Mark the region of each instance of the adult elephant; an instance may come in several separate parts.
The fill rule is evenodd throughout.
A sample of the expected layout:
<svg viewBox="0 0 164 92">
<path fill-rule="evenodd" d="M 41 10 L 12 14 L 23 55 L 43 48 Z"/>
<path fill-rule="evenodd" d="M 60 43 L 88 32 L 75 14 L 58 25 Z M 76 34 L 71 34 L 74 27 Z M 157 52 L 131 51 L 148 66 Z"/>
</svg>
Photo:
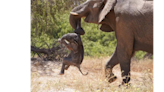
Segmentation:
<svg viewBox="0 0 164 92">
<path fill-rule="evenodd" d="M 130 68 L 131 58 L 135 52 L 136 51 L 141 50 L 146 51 L 150 53 L 153 53 L 153 1 L 139 0 L 87 0 L 87 1 L 76 7 L 70 12 L 70 22 L 71 26 L 75 29 L 80 26 L 81 28 L 81 24 L 79 22 L 83 16 L 84 18 L 85 16 L 85 22 L 92 23 L 101 24 L 101 30 L 104 31 L 108 32 L 115 31 L 115 33 L 117 41 L 117 46 L 111 58 L 107 61 L 105 71 L 106 78 L 107 78 L 109 82 L 113 82 L 116 78 L 116 76 L 112 73 L 112 69 L 115 65 L 119 63 L 121 68 L 123 80 L 122 84 L 127 83 L 130 81 Z"/>
</svg>

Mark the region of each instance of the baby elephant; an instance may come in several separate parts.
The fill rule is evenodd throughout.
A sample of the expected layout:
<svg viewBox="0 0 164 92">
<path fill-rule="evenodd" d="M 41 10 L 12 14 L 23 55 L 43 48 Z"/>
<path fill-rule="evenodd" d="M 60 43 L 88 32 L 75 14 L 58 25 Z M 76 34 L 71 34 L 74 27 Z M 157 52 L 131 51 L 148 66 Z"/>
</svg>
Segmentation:
<svg viewBox="0 0 164 92">
<path fill-rule="evenodd" d="M 75 33 L 69 33 L 62 36 L 62 37 L 57 40 L 61 43 L 59 44 L 63 44 L 70 50 L 71 50 L 70 54 L 66 57 L 63 58 L 63 61 L 61 70 L 59 74 L 62 75 L 64 74 L 64 70 L 67 70 L 68 69 L 70 65 L 76 66 L 83 75 L 87 75 L 88 73 L 88 72 L 85 74 L 83 74 L 80 68 L 80 64 L 82 63 L 84 55 L 84 50 L 80 35 Z"/>
</svg>

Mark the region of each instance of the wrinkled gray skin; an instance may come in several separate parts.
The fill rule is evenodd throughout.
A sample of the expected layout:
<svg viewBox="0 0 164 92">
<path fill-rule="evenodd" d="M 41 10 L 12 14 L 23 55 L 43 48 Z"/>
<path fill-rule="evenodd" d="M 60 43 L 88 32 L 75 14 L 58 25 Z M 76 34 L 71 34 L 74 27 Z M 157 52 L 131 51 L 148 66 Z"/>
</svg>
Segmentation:
<svg viewBox="0 0 164 92">
<path fill-rule="evenodd" d="M 68 69 L 70 65 L 76 66 L 83 75 L 87 75 L 89 73 L 83 74 L 80 68 L 80 64 L 82 63 L 84 55 L 84 51 L 82 42 L 79 34 L 73 33 L 69 33 L 64 35 L 59 39 L 57 40 L 62 44 L 64 44 L 70 51 L 71 49 L 71 52 L 68 56 L 63 58 L 63 61 L 61 70 L 59 74 L 62 75 L 64 74 L 64 70 L 67 70 Z"/>
<path fill-rule="evenodd" d="M 112 56 L 107 62 L 105 66 L 105 75 L 109 82 L 111 82 L 115 81 L 117 77 L 112 73 L 112 69 L 115 65 L 120 64 L 122 75 L 123 80 L 122 84 L 127 83 L 130 81 L 130 67 L 131 59 L 134 53 L 139 50 L 145 51 L 151 53 L 153 53 L 153 1 L 147 0 L 87 0 L 87 1 L 76 7 L 70 12 L 70 16 L 69 20 L 71 25 L 75 30 L 78 25 L 79 25 L 78 22 L 82 19 L 80 18 L 85 17 L 84 21 L 90 23 L 101 24 L 101 30 L 107 32 L 115 31 L 115 35 L 117 40 L 117 45 L 115 51 Z"/>
</svg>

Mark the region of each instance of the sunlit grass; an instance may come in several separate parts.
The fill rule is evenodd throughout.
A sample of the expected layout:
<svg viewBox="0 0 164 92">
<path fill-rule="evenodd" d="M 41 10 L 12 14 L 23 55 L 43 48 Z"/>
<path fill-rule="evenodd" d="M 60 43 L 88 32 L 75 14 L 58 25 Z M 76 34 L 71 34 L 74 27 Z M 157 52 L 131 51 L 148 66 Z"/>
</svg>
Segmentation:
<svg viewBox="0 0 164 92">
<path fill-rule="evenodd" d="M 66 70 L 64 75 L 61 76 L 57 74 L 59 73 L 61 64 L 57 65 L 58 66 L 52 65 L 52 67 L 48 67 L 48 69 L 52 68 L 53 72 L 52 72 L 51 76 L 46 75 L 42 75 L 38 72 L 31 72 L 31 91 L 34 92 L 153 92 L 153 60 L 148 59 L 136 61 L 132 61 L 131 66 L 131 82 L 130 80 L 131 85 L 127 88 L 126 86 L 122 86 L 119 88 L 118 86 L 121 82 L 122 81 L 121 77 L 120 66 L 118 65 L 114 67 L 114 72 L 118 78 L 116 81 L 110 84 L 106 81 L 104 74 L 104 68 L 106 61 L 111 57 L 98 57 L 100 58 L 92 57 L 85 57 L 81 67 L 82 71 L 87 72 L 89 72 L 90 73 L 86 76 L 81 75 L 81 74 L 76 67 L 72 67 L 72 66 L 67 70 Z"/>
</svg>

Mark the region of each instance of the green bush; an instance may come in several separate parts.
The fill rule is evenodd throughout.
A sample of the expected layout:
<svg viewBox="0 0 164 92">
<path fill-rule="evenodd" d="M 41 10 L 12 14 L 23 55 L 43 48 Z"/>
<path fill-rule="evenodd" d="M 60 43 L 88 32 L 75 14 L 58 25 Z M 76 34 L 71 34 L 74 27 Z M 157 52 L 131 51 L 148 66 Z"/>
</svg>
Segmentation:
<svg viewBox="0 0 164 92">
<path fill-rule="evenodd" d="M 142 59 L 147 52 L 142 51 L 138 51 L 136 52 L 134 57 L 137 59 Z"/>
<path fill-rule="evenodd" d="M 134 57 L 137 59 L 142 59 L 145 55 L 147 52 L 143 51 L 138 51 L 136 52 Z M 154 59 L 154 55 L 153 54 L 151 58 Z"/>
</svg>

